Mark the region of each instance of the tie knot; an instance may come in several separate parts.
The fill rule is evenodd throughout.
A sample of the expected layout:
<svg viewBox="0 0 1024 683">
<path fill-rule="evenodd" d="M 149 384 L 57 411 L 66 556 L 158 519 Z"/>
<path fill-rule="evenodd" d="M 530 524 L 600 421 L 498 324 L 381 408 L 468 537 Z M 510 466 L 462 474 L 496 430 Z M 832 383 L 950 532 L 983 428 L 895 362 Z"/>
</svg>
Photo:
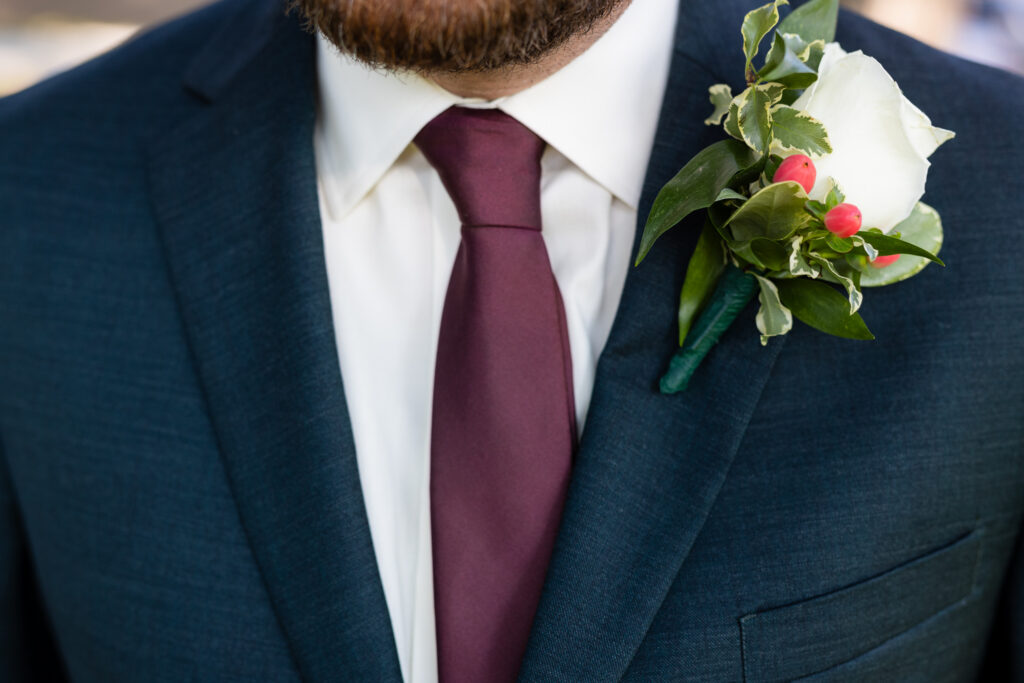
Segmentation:
<svg viewBox="0 0 1024 683">
<path fill-rule="evenodd" d="M 540 160 L 546 142 L 512 117 L 498 110 L 451 107 L 428 123 L 416 137 L 415 142 L 426 158 L 437 171 L 465 227 L 508 226 L 540 230 Z"/>
</svg>

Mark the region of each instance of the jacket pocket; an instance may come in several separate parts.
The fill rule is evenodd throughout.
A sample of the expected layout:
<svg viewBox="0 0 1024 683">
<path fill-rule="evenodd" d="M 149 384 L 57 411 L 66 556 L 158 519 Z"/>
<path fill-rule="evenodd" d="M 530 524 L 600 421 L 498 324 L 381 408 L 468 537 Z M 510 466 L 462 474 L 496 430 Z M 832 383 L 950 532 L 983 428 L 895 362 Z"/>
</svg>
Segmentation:
<svg viewBox="0 0 1024 683">
<path fill-rule="evenodd" d="M 747 615 L 740 620 L 744 676 L 746 682 L 786 681 L 816 673 L 863 655 L 968 596 L 973 588 L 981 543 L 981 531 L 975 530 L 950 544 L 874 577 L 835 591 L 784 606 Z"/>
</svg>

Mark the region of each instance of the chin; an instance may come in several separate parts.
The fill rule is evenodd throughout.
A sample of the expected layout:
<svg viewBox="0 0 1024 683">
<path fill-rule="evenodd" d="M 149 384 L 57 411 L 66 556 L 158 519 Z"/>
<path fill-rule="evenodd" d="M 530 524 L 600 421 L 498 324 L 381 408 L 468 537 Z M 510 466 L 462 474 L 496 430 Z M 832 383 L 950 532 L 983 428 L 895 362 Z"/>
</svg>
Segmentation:
<svg viewBox="0 0 1024 683">
<path fill-rule="evenodd" d="M 597 21 L 609 14 L 627 0 L 402 0 L 387 2 L 376 0 L 293 0 L 292 6 L 305 17 L 309 26 L 321 32 L 342 51 L 374 67 L 432 73 L 485 72 L 511 66 L 533 64 L 572 38 L 590 30 Z"/>
</svg>

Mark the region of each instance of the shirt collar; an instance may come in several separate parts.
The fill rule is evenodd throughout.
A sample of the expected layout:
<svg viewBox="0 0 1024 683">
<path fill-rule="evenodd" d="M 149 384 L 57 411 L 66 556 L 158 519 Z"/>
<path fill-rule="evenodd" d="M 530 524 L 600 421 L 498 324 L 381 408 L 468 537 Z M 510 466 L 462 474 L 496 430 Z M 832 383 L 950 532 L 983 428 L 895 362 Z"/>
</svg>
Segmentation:
<svg viewBox="0 0 1024 683">
<path fill-rule="evenodd" d="M 318 74 L 320 94 L 320 116 L 317 129 L 318 171 L 328 211 L 336 221 L 349 212 L 378 182 L 426 123 L 452 105 L 502 109 L 528 127 L 606 189 L 633 209 L 637 209 L 667 79 L 679 0 L 633 0 L 612 27 L 585 52 L 554 74 L 524 90 L 492 101 L 460 97 L 413 73 L 373 70 L 339 52 L 318 35 Z"/>
</svg>

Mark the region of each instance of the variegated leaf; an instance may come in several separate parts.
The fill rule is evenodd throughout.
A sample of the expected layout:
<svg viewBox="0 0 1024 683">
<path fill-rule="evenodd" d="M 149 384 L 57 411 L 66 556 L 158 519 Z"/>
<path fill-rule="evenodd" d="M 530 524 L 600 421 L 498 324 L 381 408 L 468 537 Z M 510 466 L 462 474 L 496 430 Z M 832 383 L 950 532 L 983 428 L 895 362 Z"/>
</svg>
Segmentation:
<svg viewBox="0 0 1024 683">
<path fill-rule="evenodd" d="M 852 278 L 842 275 L 831 261 L 815 254 L 811 254 L 810 258 L 823 269 L 823 274 L 827 273 L 826 279 L 834 282 L 844 287 L 847 293 L 851 315 L 856 314 L 863 302 L 863 296 L 857 283 L 854 282 Z"/>
<path fill-rule="evenodd" d="M 728 115 L 730 107 L 734 97 L 730 86 L 723 84 L 717 84 L 710 87 L 709 91 L 710 95 L 710 100 L 714 108 L 713 113 L 704 121 L 705 125 L 720 125 L 723 119 Z"/>
<path fill-rule="evenodd" d="M 761 336 L 761 345 L 766 345 L 770 337 L 787 334 L 793 327 L 793 317 L 791 311 L 781 303 L 778 290 L 774 282 L 764 277 L 755 274 L 760 288 L 759 301 L 761 305 L 756 317 L 756 324 Z"/>
<path fill-rule="evenodd" d="M 795 236 L 790 243 L 789 271 L 792 275 L 809 277 L 815 279 L 819 277 L 820 273 L 820 269 L 807 261 L 804 257 L 801 249 L 803 241 L 800 236 Z"/>
<path fill-rule="evenodd" d="M 776 83 L 768 83 L 749 87 L 733 101 L 738 107 L 738 127 L 744 142 L 755 151 L 762 153 L 768 150 L 771 144 L 772 134 L 772 109 L 781 99 L 785 91 L 785 87 Z"/>
<path fill-rule="evenodd" d="M 786 105 L 778 105 L 772 111 L 774 151 L 781 154 L 797 152 L 801 152 L 815 158 L 820 157 L 833 151 L 825 126 L 819 121 L 809 114 Z"/>
</svg>

